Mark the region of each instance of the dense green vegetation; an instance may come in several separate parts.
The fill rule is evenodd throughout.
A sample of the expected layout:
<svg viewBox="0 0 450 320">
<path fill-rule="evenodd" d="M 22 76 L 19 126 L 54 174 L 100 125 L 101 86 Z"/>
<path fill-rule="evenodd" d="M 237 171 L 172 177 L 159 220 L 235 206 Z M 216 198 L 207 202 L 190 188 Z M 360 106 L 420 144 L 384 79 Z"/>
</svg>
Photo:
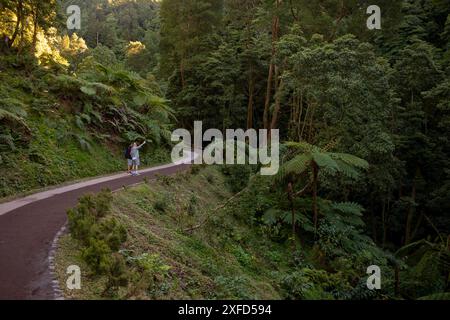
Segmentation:
<svg viewBox="0 0 450 320">
<path fill-rule="evenodd" d="M 67 289 L 66 294 L 75 298 L 88 298 L 171 299 L 256 298 L 277 299 L 282 298 L 281 280 L 289 269 L 289 247 L 258 236 L 258 227 L 252 227 L 242 220 L 240 211 L 230 208 L 219 210 L 214 210 L 231 195 L 227 190 L 224 176 L 214 168 L 207 168 L 191 174 L 187 172 L 171 177 L 160 177 L 155 181 L 115 193 L 112 202 L 106 201 L 110 206 L 109 213 L 99 221 L 101 226 L 110 219 L 117 221 L 127 229 L 127 239 L 118 256 L 123 260 L 120 276 L 123 280 L 122 286 L 110 287 L 111 270 L 118 270 L 114 268 L 98 271 L 93 267 L 88 269 L 93 271 L 83 276 L 83 290 L 73 292 Z M 83 245 L 84 241 L 75 243 L 69 235 L 62 238 L 57 259 L 61 268 L 58 273 L 62 280 L 65 276 L 64 266 L 68 263 L 76 263 L 84 270 L 89 266 L 97 266 L 97 262 L 90 259 L 91 248 L 104 233 L 95 232 L 100 228 L 92 223 L 72 225 L 80 220 L 71 212 L 69 216 L 73 236 L 80 238 L 80 234 L 91 235 L 91 245 Z M 89 201 L 93 209 L 104 203 L 105 194 L 101 194 L 93 200 L 92 195 L 82 200 L 76 210 L 81 211 Z M 108 245 L 102 241 L 104 250 L 102 256 L 104 261 L 111 258 L 110 267 L 117 263 L 112 261 L 117 254 L 108 249 Z M 195 231 L 185 231 L 205 219 L 208 218 L 208 228 L 200 228 Z M 85 210 L 95 216 L 98 210 Z M 89 225 L 90 232 L 81 232 Z"/>
<path fill-rule="evenodd" d="M 366 252 L 363 245 L 372 241 L 388 255 L 391 271 L 406 268 L 411 272 L 395 289 L 394 296 L 408 299 L 449 290 L 449 217 L 448 213 L 449 135 L 448 123 L 449 115 L 449 21 L 450 5 L 448 1 L 381 1 L 382 30 L 369 30 L 365 23 L 367 16 L 365 10 L 370 3 L 358 1 L 186 1 L 166 0 L 161 5 L 161 70 L 171 70 L 167 93 L 184 126 L 189 126 L 193 120 L 201 119 L 212 127 L 280 128 L 282 139 L 287 142 L 282 153 L 285 171 L 280 178 L 266 183 L 271 192 L 252 191 L 257 203 L 252 202 L 255 217 L 266 216 L 287 237 L 293 233 L 304 241 L 308 239 L 320 247 L 326 258 L 327 269 L 338 272 L 339 268 L 333 266 L 339 259 L 339 252 L 358 257 Z M 440 248 L 429 262 L 424 252 L 424 237 Z M 403 251 L 396 251 L 406 244 L 412 251 L 404 266 Z M 419 281 L 425 275 L 411 274 L 428 270 L 433 280 Z M 357 156 L 346 161 L 336 153 Z M 417 255 L 415 260 L 409 257 L 413 251 Z"/>
<path fill-rule="evenodd" d="M 252 212 L 246 209 L 244 203 L 250 204 L 246 196 L 235 200 L 224 208 L 221 204 L 232 195 L 227 190 L 227 178 L 216 168 L 207 168 L 184 173 L 171 177 L 161 177 L 157 180 L 114 194 L 112 203 L 107 192 L 83 198 L 77 208 L 68 214 L 73 237 L 81 241 L 75 243 L 69 234 L 62 239 L 57 259 L 61 268 L 57 271 L 62 281 L 65 276 L 64 265 L 74 263 L 93 271 L 83 275 L 83 290 L 75 291 L 66 290 L 67 295 L 74 298 L 185 299 L 313 299 L 362 298 L 358 289 L 352 291 L 352 284 L 363 274 L 346 269 L 347 258 L 335 251 L 343 260 L 340 272 L 332 273 L 323 269 L 323 259 L 318 248 L 306 246 L 293 253 L 288 243 L 281 242 L 270 225 L 251 222 Z M 121 228 L 127 229 L 127 239 L 119 254 L 109 244 L 121 239 Z M 207 219 L 205 228 L 191 229 Z M 367 248 L 376 250 L 373 244 L 368 242 Z M 91 222 L 106 214 L 98 223 Z M 92 260 L 93 251 L 100 259 Z M 98 269 L 104 262 L 108 267 Z M 362 256 L 358 262 L 365 265 Z M 109 211 L 104 213 L 109 204 Z M 114 228 L 106 227 L 114 224 Z"/>
<path fill-rule="evenodd" d="M 195 120 L 203 120 L 203 128 L 235 128 L 280 129 L 282 166 L 278 175 L 271 178 L 260 177 L 253 166 L 225 166 L 219 170 L 228 178 L 230 193 L 203 201 L 217 205 L 233 194 L 233 215 L 222 225 L 213 218 L 231 210 L 228 203 L 216 211 L 210 205 L 189 228 L 156 215 L 168 211 L 173 218 L 183 219 L 197 205 L 165 199 L 154 199 L 154 190 L 146 185 L 114 196 L 112 212 L 135 241 L 137 231 L 161 224 L 171 232 L 158 235 L 157 244 L 167 241 L 165 248 L 194 245 L 195 262 L 177 261 L 168 253 L 164 257 L 156 245 L 129 242 L 108 246 L 107 222 L 83 215 L 97 204 L 87 200 L 70 214 L 72 220 L 94 219 L 100 231 L 88 230 L 84 237 L 77 236 L 77 222 L 70 227 L 77 242 L 68 252 L 84 251 L 80 258 L 100 277 L 109 277 L 109 285 L 94 288 L 84 296 L 109 295 L 123 298 L 212 297 L 258 298 L 391 299 L 445 298 L 450 289 L 450 131 L 450 2 L 446 0 L 378 0 L 382 13 L 382 30 L 369 30 L 366 25 L 368 1 L 344 0 L 291 1 L 273 0 L 136 0 L 50 1 L 2 0 L 0 22 L 0 165 L 0 197 L 79 177 L 117 170 L 121 166 L 122 150 L 131 140 L 150 140 L 147 164 L 164 160 L 172 127 L 192 128 Z M 382 291 L 370 291 L 365 288 L 365 269 L 374 263 L 383 269 Z M 82 28 L 75 33 L 65 27 L 67 5 L 79 4 L 82 14 Z M 173 284 L 184 277 L 185 267 L 199 278 L 195 293 Z M 214 192 L 224 178 L 212 171 L 203 188 L 197 192 Z M 128 291 L 136 284 L 138 274 L 145 274 L 144 290 Z M 234 227 L 245 231 L 244 240 L 227 236 Z M 262 264 L 262 271 L 252 270 L 253 256 Z M 267 270 L 280 268 L 280 273 L 270 281 Z M 182 192 L 173 182 L 164 192 Z M 163 292 L 158 285 L 174 285 Z M 206 271 L 202 264 L 212 260 L 211 265 Z M 260 257 L 259 251 L 274 257 Z M 231 255 L 239 254 L 236 264 Z M 188 180 L 177 182 L 187 187 Z M 140 204 L 146 207 L 129 211 Z M 225 270 L 230 263 L 235 270 Z"/>
<path fill-rule="evenodd" d="M 20 31 L 20 38 L 9 47 L 2 43 L 0 62 L 0 120 L 1 124 L 0 133 L 0 197 L 84 177 L 124 170 L 123 148 L 136 139 L 149 141 L 151 153 L 144 153 L 143 164 L 147 165 L 169 161 L 167 145 L 170 139 L 170 127 L 174 116 L 152 75 L 142 76 L 130 70 L 122 63 L 115 64 L 107 60 L 108 56 L 100 47 L 89 49 L 83 39 L 74 34 L 70 36 L 58 34 L 55 28 L 46 30 L 45 24 L 36 29 L 38 41 L 33 42 L 34 36 L 27 27 Z M 3 21 L 14 16 L 14 5 L 7 3 L 7 15 L 2 15 Z M 31 7 L 22 8 L 24 15 L 37 3 L 21 2 Z M 8 33 L 11 24 L 0 24 Z"/>
</svg>

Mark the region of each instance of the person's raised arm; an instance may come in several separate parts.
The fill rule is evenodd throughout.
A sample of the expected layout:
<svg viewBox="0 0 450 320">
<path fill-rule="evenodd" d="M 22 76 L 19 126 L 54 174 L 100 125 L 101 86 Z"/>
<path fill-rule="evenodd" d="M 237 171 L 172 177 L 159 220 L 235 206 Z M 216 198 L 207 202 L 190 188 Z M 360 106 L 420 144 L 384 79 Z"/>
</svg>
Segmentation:
<svg viewBox="0 0 450 320">
<path fill-rule="evenodd" d="M 142 144 L 137 147 L 139 149 L 146 144 L 146 142 L 145 140 Z"/>
</svg>

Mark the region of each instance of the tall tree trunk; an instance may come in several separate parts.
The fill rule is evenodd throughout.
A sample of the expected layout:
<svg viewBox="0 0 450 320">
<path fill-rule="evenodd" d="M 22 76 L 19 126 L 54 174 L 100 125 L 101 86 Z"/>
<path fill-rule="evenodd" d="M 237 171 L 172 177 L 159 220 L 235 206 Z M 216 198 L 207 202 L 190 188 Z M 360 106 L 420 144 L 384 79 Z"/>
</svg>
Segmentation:
<svg viewBox="0 0 450 320">
<path fill-rule="evenodd" d="M 266 94 L 265 101 L 263 116 L 263 121 L 264 129 L 269 129 L 269 113 L 271 97 L 272 86 L 273 76 L 273 71 L 274 67 L 273 62 L 271 62 L 269 68 L 269 72 L 267 82 Z"/>
<path fill-rule="evenodd" d="M 293 200 L 294 196 L 293 191 L 293 186 L 291 182 L 289 182 L 288 187 L 288 198 L 291 208 L 291 213 L 292 233 L 292 249 L 294 253 L 296 249 L 295 242 L 296 229 L 295 222 L 295 209 Z"/>
<path fill-rule="evenodd" d="M 9 47 L 12 47 L 19 33 L 20 29 L 20 25 L 22 21 L 23 15 L 23 2 L 22 0 L 18 0 L 17 5 L 16 15 L 17 21 L 14 30 L 14 32 L 10 40 L 9 41 Z"/>
<path fill-rule="evenodd" d="M 31 51 L 32 55 L 35 51 L 36 49 L 37 38 L 38 26 L 38 5 L 36 4 L 33 11 L 33 33 L 32 42 Z"/>
<path fill-rule="evenodd" d="M 185 87 L 185 79 L 184 68 L 183 59 L 181 59 L 180 62 L 180 74 L 182 89 L 186 88 Z"/>
<path fill-rule="evenodd" d="M 316 108 L 316 104 L 313 104 L 310 118 L 309 128 L 308 137 L 308 141 L 309 143 L 313 143 L 313 131 L 314 117 Z"/>
<path fill-rule="evenodd" d="M 249 89 L 249 94 L 247 112 L 247 129 L 253 128 L 253 113 L 254 93 L 254 80 L 252 76 L 250 74 L 249 86 L 248 91 Z"/>
<path fill-rule="evenodd" d="M 283 88 L 283 81 L 281 78 L 279 86 L 277 86 L 277 93 L 275 99 L 275 107 L 272 118 L 271 125 L 270 129 L 275 129 L 277 128 L 278 116 L 280 111 L 281 105 L 281 92 Z"/>
<path fill-rule="evenodd" d="M 418 232 L 423 220 L 424 214 L 421 212 L 416 222 L 416 224 L 411 236 L 411 239 L 414 239 L 416 236 Z"/>
<path fill-rule="evenodd" d="M 267 82 L 265 102 L 263 115 L 263 119 L 264 129 L 270 129 L 270 121 L 269 116 L 271 99 L 272 93 L 272 89 L 274 74 L 276 68 L 275 64 L 276 48 L 276 42 L 278 41 L 279 23 L 278 11 L 274 16 L 272 20 L 272 44 L 271 57 Z M 276 0 L 276 8 L 278 8 L 282 0 Z M 277 81 L 277 79 L 274 80 Z"/>
<path fill-rule="evenodd" d="M 370 215 L 371 219 L 372 237 L 374 242 L 377 243 L 377 232 L 376 219 L 374 211 L 373 199 L 373 195 L 371 195 L 370 198 Z"/>
<path fill-rule="evenodd" d="M 409 206 L 406 222 L 405 231 L 405 245 L 409 244 L 411 240 L 411 232 L 412 224 L 414 209 L 414 205 L 412 202 Z M 413 182 L 413 184 L 411 194 L 411 201 L 415 203 L 416 193 L 416 177 L 415 175 Z"/>
<path fill-rule="evenodd" d="M 305 131 L 308 120 L 309 114 L 310 114 L 310 110 L 312 109 L 311 105 L 307 105 L 304 119 L 303 124 L 301 127 L 300 133 L 299 135 L 300 139 L 299 139 L 300 141 L 304 140 L 304 141 L 308 140 L 304 136 Z M 299 124 L 300 126 L 301 122 L 301 120 Z"/>
<path fill-rule="evenodd" d="M 24 35 L 25 29 L 28 25 L 29 21 L 27 18 L 25 21 L 22 21 L 19 34 L 20 34 L 20 37 L 18 47 L 18 53 L 16 54 L 20 55 L 21 54 L 24 47 L 24 43 L 25 43 L 24 39 Z"/>
<path fill-rule="evenodd" d="M 300 109 L 298 117 L 297 132 L 297 138 L 299 142 L 301 139 L 301 134 L 300 130 L 301 126 L 301 121 L 303 114 L 304 107 L 303 106 L 303 91 L 300 91 L 300 97 L 298 101 L 299 101 L 299 107 Z"/>
<path fill-rule="evenodd" d="M 313 167 L 313 209 L 312 207 L 313 213 L 314 226 L 316 233 L 317 231 L 318 214 L 317 199 L 318 179 L 318 173 L 319 169 L 316 163 L 314 161 L 312 165 Z"/>
</svg>

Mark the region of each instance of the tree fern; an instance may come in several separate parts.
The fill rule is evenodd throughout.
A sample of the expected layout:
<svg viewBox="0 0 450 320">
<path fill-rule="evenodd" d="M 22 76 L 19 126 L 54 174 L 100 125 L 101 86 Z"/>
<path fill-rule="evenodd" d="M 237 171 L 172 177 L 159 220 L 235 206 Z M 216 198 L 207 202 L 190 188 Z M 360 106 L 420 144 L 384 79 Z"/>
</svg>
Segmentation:
<svg viewBox="0 0 450 320">
<path fill-rule="evenodd" d="M 317 193 L 319 176 L 319 171 L 322 170 L 331 174 L 342 173 L 351 177 L 358 177 L 358 170 L 368 169 L 368 163 L 364 160 L 348 154 L 340 153 L 332 153 L 313 145 L 303 142 L 288 142 L 284 145 L 294 150 L 294 157 L 282 165 L 276 178 L 277 181 L 281 181 L 288 176 L 297 177 L 308 171 L 312 172 L 310 180 L 300 191 L 293 194 L 303 193 L 307 191 L 308 186 L 311 186 L 313 201 L 312 209 L 314 218 L 314 223 L 317 228 L 318 215 L 319 215 L 317 203 L 318 203 L 318 197 Z M 351 218 L 353 223 L 361 225 L 361 221 L 355 218 Z"/>
<path fill-rule="evenodd" d="M 318 168 L 324 169 L 328 171 L 333 173 L 338 171 L 340 169 L 338 165 L 329 154 L 320 152 L 313 152 L 312 155 L 314 162 L 320 167 Z"/>
<path fill-rule="evenodd" d="M 297 156 L 290 160 L 284 164 L 283 165 L 280 171 L 280 175 L 286 175 L 294 173 L 297 174 L 301 174 L 307 170 L 309 169 L 310 164 L 313 159 L 312 155 L 310 154 L 305 153 Z"/>
<path fill-rule="evenodd" d="M 345 162 L 336 159 L 335 162 L 337 163 L 338 167 L 338 172 L 349 178 L 354 179 L 358 178 L 360 176 L 360 172 L 351 165 L 350 165 Z M 336 172 L 331 172 L 334 173 Z"/>
<path fill-rule="evenodd" d="M 330 157 L 336 160 L 339 160 L 347 165 L 361 169 L 368 169 L 369 165 L 367 161 L 365 160 L 350 154 L 342 153 L 328 153 Z"/>
<path fill-rule="evenodd" d="M 161 129 L 159 125 L 156 121 L 152 120 L 148 120 L 146 123 L 150 135 L 155 143 L 159 145 L 161 142 Z"/>
</svg>

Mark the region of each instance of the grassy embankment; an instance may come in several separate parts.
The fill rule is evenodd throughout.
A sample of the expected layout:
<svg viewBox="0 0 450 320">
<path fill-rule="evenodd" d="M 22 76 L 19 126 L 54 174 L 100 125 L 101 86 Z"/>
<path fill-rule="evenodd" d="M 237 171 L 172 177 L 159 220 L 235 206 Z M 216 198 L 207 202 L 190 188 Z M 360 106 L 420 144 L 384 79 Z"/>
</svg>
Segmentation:
<svg viewBox="0 0 450 320">
<path fill-rule="evenodd" d="M 128 237 L 121 249 L 121 254 L 127 257 L 150 257 L 152 276 L 146 278 L 137 273 L 127 285 L 121 288 L 114 294 L 114 298 L 141 299 L 277 299 L 282 298 L 282 292 L 278 284 L 280 274 L 289 269 L 289 246 L 273 242 L 260 235 L 257 227 L 252 227 L 239 218 L 240 214 L 231 203 L 223 209 L 217 210 L 231 195 L 223 175 L 215 168 L 209 167 L 197 173 L 185 173 L 170 177 L 160 177 L 155 181 L 149 181 L 141 185 L 114 193 L 110 214 L 126 227 Z M 107 277 L 95 275 L 81 258 L 82 246 L 68 234 L 60 239 L 58 252 L 56 258 L 58 276 L 66 297 L 78 299 L 93 299 L 105 297 Z M 65 286 L 67 277 L 66 268 L 72 264 L 80 266 L 82 274 L 81 290 L 68 290 Z M 203 226 L 191 231 L 185 231 L 205 220 L 209 216 L 208 222 Z M 131 264 L 127 264 L 127 268 L 131 271 Z"/>
</svg>

